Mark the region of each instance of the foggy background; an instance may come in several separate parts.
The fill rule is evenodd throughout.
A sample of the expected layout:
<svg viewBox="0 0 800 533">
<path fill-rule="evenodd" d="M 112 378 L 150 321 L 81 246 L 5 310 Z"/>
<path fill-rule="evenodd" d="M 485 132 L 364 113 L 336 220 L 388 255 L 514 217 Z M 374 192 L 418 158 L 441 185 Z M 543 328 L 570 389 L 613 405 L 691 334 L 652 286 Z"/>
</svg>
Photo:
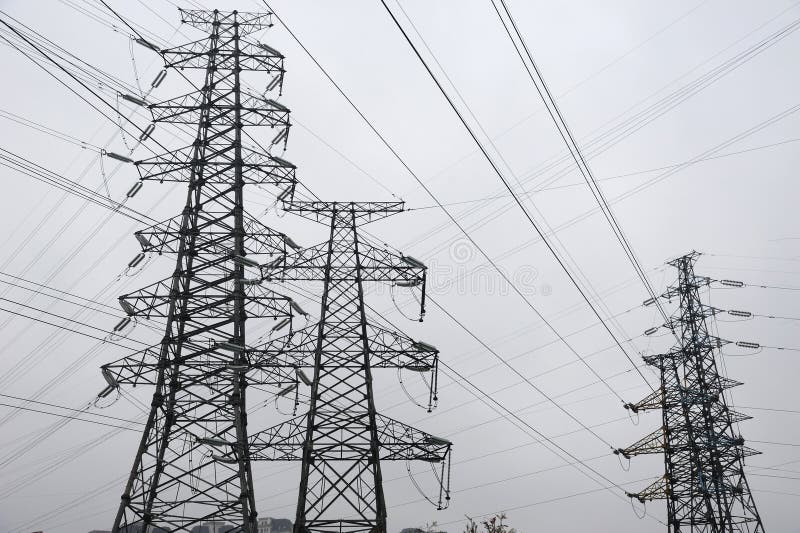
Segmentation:
<svg viewBox="0 0 800 533">
<path fill-rule="evenodd" d="M 755 285 L 702 292 L 712 306 L 784 318 L 737 319 L 723 313 L 717 323 L 722 338 L 796 350 L 723 348 L 725 373 L 746 384 L 731 391 L 736 409 L 755 418 L 740 425 L 747 444 L 764 453 L 747 459 L 747 476 L 766 529 L 772 532 L 795 531 L 800 472 L 797 386 L 800 308 L 798 298 L 800 247 L 797 212 L 800 114 L 799 46 L 800 2 L 765 0 L 508 2 L 555 98 L 656 291 L 663 291 L 677 276 L 664 262 L 695 249 L 702 252 L 697 274 Z M 3 158 L 0 222 L 0 420 L 0 531 L 74 532 L 110 528 L 139 441 L 142 413 L 154 390 L 139 386 L 109 406 L 92 407 L 79 421 L 30 410 L 78 416 L 57 406 L 81 409 L 105 386 L 98 367 L 160 338 L 158 324 L 139 323 L 126 340 L 99 341 L 123 316 L 116 298 L 172 274 L 172 257 L 153 257 L 141 268 L 125 269 L 140 249 L 132 234 L 143 226 L 12 169 Z M 429 265 L 429 294 L 470 331 L 566 410 L 614 446 L 626 447 L 661 425 L 658 411 L 630 420 L 617 397 L 553 335 L 448 219 L 276 20 L 275 27 L 252 36 L 285 53 L 287 73 L 281 102 L 292 110 L 293 127 L 284 157 L 297 165 L 301 182 L 325 200 L 406 200 L 409 211 L 369 226 L 369 233 Z M 636 402 L 650 390 L 597 320 L 521 213 L 378 2 L 276 2 L 272 7 L 430 190 L 585 360 L 625 401 Z M 577 172 L 539 98 L 488 0 L 440 1 L 402 0 L 388 4 L 425 55 L 420 34 L 473 114 L 472 127 L 489 135 L 500 153 L 493 153 L 511 183 L 521 182 L 540 227 L 557 231 L 551 242 L 565 257 L 632 360 L 670 348 L 672 336 L 642 334 L 663 321 L 654 308 L 640 305 L 648 296 Z M 429 415 L 412 402 L 427 398 L 418 375 L 403 375 L 405 394 L 394 371 L 375 371 L 378 412 L 454 441 L 451 506 L 439 513 L 415 488 L 403 463 L 383 465 L 391 532 L 437 521 L 443 531 L 461 532 L 465 517 L 505 511 L 518 531 L 664 531 L 665 503 L 651 502 L 641 520 L 619 489 L 595 481 L 486 405 L 446 372 L 440 375 L 439 408 Z M 2 148 L 119 201 L 139 177 L 133 166 L 98 156 L 98 149 L 121 153 L 135 140 L 3 40 L 0 96 Z M 374 286 L 367 300 L 410 336 L 437 345 L 445 362 L 543 434 L 628 491 L 638 492 L 664 473 L 662 456 L 635 457 L 629 465 L 511 371 L 433 303 L 422 324 L 415 320 L 414 299 Z M 131 31 L 94 0 L 4 1 L 2 18 L 14 17 L 84 61 L 116 77 L 135 93 L 137 72 L 144 91 L 162 67 L 158 55 L 130 41 Z M 112 2 L 123 17 L 173 46 L 201 38 L 203 33 L 183 24 L 172 1 Z M 258 516 L 294 518 L 299 464 L 255 464 Z M 246 189 L 248 209 L 304 246 L 326 239 L 326 229 L 269 208 L 275 192 Z M 185 200 L 185 184 L 148 182 L 127 205 L 160 220 L 178 214 Z M 283 421 L 292 406 L 252 398 L 249 432 Z M 156 103 L 192 90 L 174 71 L 147 99 Z M 264 12 L 264 3 L 198 0 L 178 5 Z M 187 132 L 159 123 L 152 137 L 172 148 L 190 143 Z M 116 120 L 117 115 L 63 73 L 39 59 L 60 79 Z M 436 497 L 432 475 L 422 463 L 409 467 L 428 498 Z M 123 101 L 118 109 L 144 128 L 151 118 L 146 110 Z M 113 104 L 117 87 L 89 85 Z M 269 142 L 272 132 L 249 128 L 254 137 Z M 640 368 L 653 387 L 659 380 L 651 368 Z M 318 317 L 317 303 L 305 299 L 303 307 Z M 450 95 L 457 94 L 440 70 L 436 71 Z M 147 158 L 152 152 L 139 146 L 132 157 Z M 250 75 L 248 85 L 261 88 L 265 81 Z"/>
</svg>

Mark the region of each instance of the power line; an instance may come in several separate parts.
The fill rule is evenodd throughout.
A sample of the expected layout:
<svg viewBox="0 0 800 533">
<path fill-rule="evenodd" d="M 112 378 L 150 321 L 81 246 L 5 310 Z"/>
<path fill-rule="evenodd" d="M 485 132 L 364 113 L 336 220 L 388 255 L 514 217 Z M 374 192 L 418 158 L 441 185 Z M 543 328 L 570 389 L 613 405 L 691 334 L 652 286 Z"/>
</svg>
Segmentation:
<svg viewBox="0 0 800 533">
<path fill-rule="evenodd" d="M 117 91 L 120 89 L 127 90 L 132 87 L 119 78 L 103 71 L 78 57 L 40 33 L 25 24 L 16 18 L 4 11 L 0 10 L 1 13 L 19 25 L 27 30 L 27 36 L 37 41 L 43 46 L 49 48 L 54 54 L 80 72 L 81 77 L 93 80 L 98 84 L 98 88 L 102 90 L 105 87 Z M 26 42 L 29 50 L 36 50 L 31 44 Z M 22 29 L 20 33 L 25 33 Z"/>
<path fill-rule="evenodd" d="M 0 108 L 0 116 L 6 119 L 24 126 L 46 134 L 58 139 L 65 141 L 80 147 L 101 153 L 102 148 L 87 141 L 82 140 L 73 136 L 43 125 L 37 122 L 23 117 L 6 110 Z"/>
<path fill-rule="evenodd" d="M 733 285 L 734 289 L 740 286 L 743 287 L 760 288 L 767 289 L 784 290 L 791 291 L 796 291 L 800 290 L 800 287 L 783 286 L 777 285 L 772 285 L 757 283 L 752 283 L 740 282 L 732 280 L 721 280 L 713 279 L 710 281 L 725 285 L 731 282 L 736 283 L 741 283 L 741 285 Z"/>
<path fill-rule="evenodd" d="M 662 166 L 599 178 L 595 178 L 598 182 L 614 180 L 645 174 L 682 167 L 688 163 L 695 164 L 752 152 L 759 150 L 800 142 L 800 138 L 793 138 L 778 142 L 767 144 L 698 159 L 691 161 L 683 161 Z M 533 188 L 522 191 L 525 196 L 548 191 L 559 190 L 583 186 L 581 182 L 571 183 Z M 448 207 L 502 199 L 510 199 L 510 194 L 499 194 L 455 202 L 444 203 L 443 205 Z M 407 211 L 414 211 L 438 208 L 437 204 L 425 206 L 408 208 Z M 791 261 L 797 261 L 797 258 L 779 258 Z M 708 253 L 704 255 L 721 256 L 725 254 L 713 254 Z M 750 256 L 727 256 L 731 257 L 752 257 Z"/>
<path fill-rule="evenodd" d="M 97 336 L 61 325 L 50 322 L 40 318 L 36 318 L 29 315 L 8 309 L 0 308 L 0 311 L 4 311 L 27 319 L 54 327 L 64 331 L 68 331 L 74 333 L 94 339 L 109 344 L 121 347 L 127 350 L 134 350 L 134 348 L 118 343 L 107 338 Z M 55 316 L 59 318 L 73 322 L 78 322 L 62 316 L 53 314 L 43 310 L 34 308 L 38 311 L 46 314 Z M 139 341 L 134 341 L 146 346 L 147 344 Z M 92 326 L 88 326 L 94 329 L 99 329 Z"/>
<path fill-rule="evenodd" d="M 4 275 L 16 280 L 36 286 L 39 289 L 33 289 L 5 280 L 0 280 L 0 283 L 4 283 L 17 288 L 30 291 L 38 291 L 45 289 L 57 293 L 65 295 L 71 298 L 85 302 L 84 304 L 51 294 L 39 293 L 66 303 L 70 303 L 76 305 L 80 305 L 85 307 L 90 304 L 98 307 L 92 310 L 106 314 L 119 315 L 117 308 L 89 298 L 82 297 L 67 291 L 63 291 L 48 285 L 36 282 L 4 272 L 0 271 L 0 275 Z"/>
<path fill-rule="evenodd" d="M 87 85 L 68 69 L 57 61 L 49 54 L 43 50 L 6 21 L 0 18 L 0 22 L 4 25 L 47 60 L 69 76 L 102 103 L 114 111 L 118 110 L 101 96 L 93 89 Z M 76 91 L 62 80 L 56 76 L 7 39 L 0 35 L 5 40 L 21 53 L 27 57 L 51 76 L 88 104 L 107 119 L 118 126 L 121 130 L 125 131 L 121 124 L 114 120 L 93 104 L 85 97 Z M 118 116 L 126 121 L 142 134 L 142 136 L 146 135 L 150 138 L 164 151 L 169 151 L 166 147 L 155 139 L 149 137 L 149 133 L 125 115 L 119 114 Z M 152 153 L 156 154 L 152 149 L 145 145 Z"/>
<path fill-rule="evenodd" d="M 488 133 L 438 59 L 403 7 L 401 3 L 397 2 L 398 7 L 405 17 L 422 45 L 442 74 L 447 83 L 451 86 L 456 97 L 461 103 L 477 127 L 486 139 L 501 163 L 505 167 L 520 189 L 524 187 L 499 148 Z M 606 318 L 617 330 L 623 337 L 630 337 L 619 322 L 614 319 L 608 306 L 599 296 L 591 281 L 581 268 L 579 263 L 575 259 L 557 233 L 553 233 L 551 227 L 544 216 L 535 203 L 531 202 L 531 206 L 542 221 L 545 229 L 550 232 L 556 245 L 562 247 L 565 263 L 571 262 L 577 278 L 581 280 L 594 301 L 606 314 Z"/>
<path fill-rule="evenodd" d="M 790 443 L 770 441 L 756 440 L 752 439 L 748 439 L 748 442 L 753 442 L 753 443 L 773 445 L 779 446 L 796 447 L 800 447 L 800 443 Z"/>
<path fill-rule="evenodd" d="M 35 163 L 15 153 L 0 147 L 0 165 L 15 170 L 91 203 L 127 217 L 137 222 L 147 225 L 157 222 L 152 218 L 126 206 L 127 198 L 121 202 L 114 201 L 74 181 Z"/>
<path fill-rule="evenodd" d="M 4 397 L 21 401 L 23 401 L 70 411 L 77 412 L 81 411 L 81 409 L 74 408 L 52 403 L 44 402 L 22 397 L 0 393 L 0 397 Z M 84 413 L 93 416 L 134 424 L 144 425 L 141 422 L 133 420 L 107 415 L 96 413 Z M 48 413 L 59 416 L 57 413 Z"/>
<path fill-rule="evenodd" d="M 540 350 L 559 342 L 557 339 L 524 351 L 504 360 L 509 362 L 534 353 Z M 576 359 L 561 364 L 531 376 L 527 379 L 535 379 L 568 367 L 580 361 Z M 468 377 L 474 377 L 493 369 L 503 365 L 502 361 L 488 366 L 484 367 L 471 373 Z M 586 359 L 615 348 L 614 343 L 605 347 L 585 355 Z M 570 337 L 578 334 L 598 325 L 596 322 L 585 327 L 567 334 L 565 336 Z M 497 390 L 491 391 L 494 394 L 526 382 L 523 380 L 512 384 Z M 628 369 L 603 378 L 607 380 L 633 371 L 633 369 Z M 604 383 L 599 379 L 590 383 L 591 386 Z M 388 409 L 402 405 L 407 402 L 403 401 L 389 407 Z M 586 386 L 580 388 L 567 390 L 564 394 L 577 391 Z M 440 391 L 452 384 L 446 384 L 439 387 Z"/>
<path fill-rule="evenodd" d="M 444 361 L 440 361 L 440 365 L 445 368 L 447 372 L 458 378 L 460 386 L 477 398 L 482 398 L 481 401 L 509 422 L 508 417 L 512 418 L 517 422 L 513 424 L 530 436 L 529 430 L 536 436 L 537 441 L 546 442 L 574 461 L 576 469 L 595 483 L 599 481 L 576 466 L 579 465 L 610 484 L 622 490 L 620 486 L 616 484 L 599 471 L 583 462 L 576 456 L 532 426 L 498 401 L 491 395 L 485 392 L 470 380 Z M 551 452 L 567 463 L 570 463 L 551 448 Z M 612 493 L 618 497 L 624 500 L 623 495 Z M 384 318 L 389 325 L 394 325 Z M 585 428 L 585 424 L 580 425 Z M 520 428 L 522 426 L 527 429 Z"/>
<path fill-rule="evenodd" d="M 460 120 L 462 124 L 479 148 L 484 157 L 522 211 L 529 222 L 582 297 L 620 349 L 648 386 L 652 386 L 638 367 L 600 315 L 596 308 L 580 286 L 561 258 L 545 236 L 522 203 L 519 198 L 487 151 L 432 71 L 402 26 L 384 0 L 381 2 L 410 47 Z M 589 367 L 596 376 L 595 371 Z"/>
<path fill-rule="evenodd" d="M 115 108 L 99 95 L 96 91 L 89 87 L 82 81 L 29 40 L 6 21 L 0 18 L 0 22 L 8 28 L 46 59 L 52 63 L 100 100 L 114 110 Z M 4 36 L 0 35 L 1 38 L 18 51 L 33 61 L 38 66 L 66 88 L 107 119 L 113 123 L 116 122 L 109 116 L 85 97 L 32 58 Z M 145 131 L 133 122 L 126 118 L 126 120 L 135 126 L 141 133 Z"/>
<path fill-rule="evenodd" d="M 600 488 L 590 489 L 561 496 L 550 498 L 516 506 L 497 510 L 488 513 L 484 513 L 477 515 L 473 515 L 473 518 L 485 517 L 499 514 L 499 513 L 515 511 L 529 508 L 574 498 L 591 494 L 597 493 L 612 487 L 598 487 Z M 622 485 L 630 485 L 649 480 L 650 478 L 645 478 L 625 483 Z M 448 525 L 460 523 L 462 520 L 440 523 L 439 525 Z M 659 523 L 664 524 L 661 520 L 648 514 L 648 517 L 659 522 Z"/>
<path fill-rule="evenodd" d="M 265 0 L 265 5 L 270 9 L 279 21 L 317 66 L 325 75 L 353 108 L 409 173 L 427 193 L 441 208 L 450 219 L 490 263 L 493 267 L 548 327 L 570 350 L 573 354 L 585 364 L 599 380 L 605 384 L 612 393 L 616 394 L 619 400 L 624 403 L 623 399 L 608 384 L 563 337 L 539 312 L 493 261 L 464 229 L 456 219 L 441 204 L 438 199 L 379 132 L 341 88 L 287 26 L 277 13 L 276 14 Z M 649 384 L 641 372 L 631 359 L 631 362 L 644 381 Z M 524 379 L 527 379 L 506 362 L 505 364 Z M 613 448 L 607 441 L 601 439 L 606 444 Z M 465 325 L 460 324 L 463 330 Z M 538 387 L 533 387 L 539 391 Z M 608 330 L 607 325 L 603 324 Z M 447 313 L 451 318 L 451 314 Z"/>
<path fill-rule="evenodd" d="M 668 178 L 681 170 L 690 166 L 696 161 L 714 154 L 800 111 L 800 103 L 789 107 L 774 115 L 704 151 L 678 167 L 664 172 L 609 200 L 612 204 L 622 201 L 655 184 Z M 594 208 L 574 217 L 558 225 L 553 231 L 555 232 L 562 231 L 586 219 L 596 213 L 598 209 Z M 508 258 L 534 244 L 540 241 L 537 237 L 513 247 L 500 254 L 499 258 Z"/>
<path fill-rule="evenodd" d="M 520 417 L 518 413 L 513 412 L 497 400 L 490 394 L 485 392 L 467 377 L 463 375 L 445 362 L 439 361 L 440 366 L 444 369 L 444 375 L 448 375 L 466 391 L 478 399 L 502 418 L 533 438 L 535 442 L 546 443 L 568 456 L 575 462 L 574 466 L 581 473 L 597 484 L 598 480 L 576 466 L 580 465 L 610 484 L 615 483 L 607 477 L 592 467 L 584 463 L 573 454 L 547 436 L 542 433 Z M 367 309 L 373 312 L 393 329 L 397 330 L 397 326 L 372 307 L 370 304 L 366 304 Z M 550 447 L 549 450 L 567 464 L 571 464 Z M 581 428 L 590 431 L 586 426 L 578 421 Z M 625 501 L 621 494 L 613 493 L 617 497 Z"/>
<path fill-rule="evenodd" d="M 521 34 L 514 18 L 509 10 L 505 0 L 500 0 L 502 6 L 533 70 L 531 71 L 498 8 L 495 0 L 490 0 L 528 75 L 542 100 L 562 139 L 566 145 L 575 163 L 616 237 L 650 296 L 655 302 L 664 320 L 668 322 L 668 317 L 658 297 L 646 276 L 642 267 L 630 243 L 626 237 L 580 149 L 568 125 L 535 61 L 525 40 Z"/>
<path fill-rule="evenodd" d="M 800 410 L 781 409 L 775 408 L 757 407 L 751 406 L 747 406 L 739 405 L 738 408 L 756 410 L 764 411 L 777 412 L 796 414 L 800 414 Z"/>
<path fill-rule="evenodd" d="M 583 361 L 584 359 L 563 337 L 551 324 L 532 304 L 483 249 L 467 232 L 463 227 L 441 203 L 438 199 L 375 127 L 315 58 L 274 10 L 273 10 L 265 0 L 264 3 L 272 12 L 293 38 L 364 121 L 409 173 L 442 210 L 454 224 L 512 288 L 550 329 L 570 350 L 576 357 Z M 590 370 L 599 380 L 603 379 L 591 366 L 587 365 Z M 595 309 L 595 313 L 608 331 L 608 327 Z M 649 385 L 644 375 L 637 369 L 643 380 Z M 628 357 L 632 364 L 636 367 L 635 363 Z M 624 403 L 623 399 L 619 397 L 620 401 Z M 612 338 L 616 339 L 612 332 Z"/>
<path fill-rule="evenodd" d="M 604 152 L 619 142 L 719 79 L 755 58 L 761 53 L 781 40 L 786 38 L 800 27 L 800 18 L 793 21 L 697 78 L 667 95 L 586 143 L 586 149 L 600 145 L 591 155 L 595 156 Z M 750 135 L 787 115 L 773 117 L 756 127 L 741 134 L 741 138 L 734 138 L 724 145 L 716 147 L 684 164 L 650 180 L 628 192 L 613 199 L 611 204 L 624 199 L 678 172 L 732 144 Z M 603 125 L 609 124 L 652 98 L 687 75 L 684 74 L 633 105 Z M 697 66 L 704 65 L 794 7 L 784 8 L 780 13 L 723 50 Z M 558 167 L 560 163 L 568 162 L 570 158 L 569 154 L 553 161 L 534 173 L 527 176 L 532 179 Z M 471 225 L 474 229 L 493 217 L 497 217 L 512 208 L 512 204 L 496 209 Z M 559 226 L 553 233 L 560 231 L 595 213 L 597 210 L 591 210 Z M 543 183 L 540 188 L 555 182 L 569 173 L 574 166 L 570 167 L 557 172 Z M 506 251 L 501 257 L 510 255 L 538 241 L 533 240 Z M 443 224 L 437 229 L 428 232 L 422 237 L 422 241 L 442 231 L 447 225 Z M 477 208 L 467 211 L 476 212 Z"/>
<path fill-rule="evenodd" d="M 0 403 L 0 406 L 7 407 L 14 409 L 22 410 L 55 416 L 62 418 L 81 421 L 124 430 L 139 431 L 138 429 L 125 426 L 121 426 L 105 422 L 92 420 L 71 415 L 61 414 L 49 411 L 22 406 Z"/>
<path fill-rule="evenodd" d="M 611 449 L 615 449 L 612 444 L 587 426 L 570 412 L 565 409 L 528 378 L 511 365 L 502 357 L 448 311 L 438 304 L 437 300 L 428 295 L 428 300 L 432 302 L 435 306 L 459 326 L 465 332 L 494 356 L 499 361 L 512 371 L 538 393 L 554 405 L 571 419 L 582 427 L 596 438 L 605 444 Z M 600 377 L 601 380 L 608 386 L 607 381 Z M 609 385 L 609 389 L 613 390 Z"/>
</svg>

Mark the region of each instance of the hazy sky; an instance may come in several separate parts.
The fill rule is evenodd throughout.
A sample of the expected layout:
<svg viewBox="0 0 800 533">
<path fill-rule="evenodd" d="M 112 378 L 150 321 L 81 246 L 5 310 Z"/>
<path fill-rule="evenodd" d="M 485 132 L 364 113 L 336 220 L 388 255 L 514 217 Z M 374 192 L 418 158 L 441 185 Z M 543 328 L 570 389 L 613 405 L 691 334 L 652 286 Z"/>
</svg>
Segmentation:
<svg viewBox="0 0 800 533">
<path fill-rule="evenodd" d="M 780 0 L 573 1 L 558 2 L 510 0 L 509 5 L 550 88 L 656 290 L 662 291 L 677 276 L 663 262 L 694 249 L 704 253 L 697 272 L 758 285 L 800 288 L 800 232 L 796 221 L 800 77 L 797 73 L 800 3 Z M 135 429 L 121 429 L 8 407 L 24 405 L 13 396 L 81 409 L 105 386 L 98 367 L 161 335 L 141 322 L 126 339 L 105 343 L 14 314 L 10 311 L 102 338 L 123 316 L 116 297 L 171 274 L 171 257 L 154 257 L 141 269 L 124 268 L 139 250 L 132 233 L 142 225 L 3 166 L 0 200 L 0 395 L 0 478 L 0 531 L 80 532 L 110 527 L 140 437 L 134 426 L 107 417 L 141 420 L 138 401 L 148 406 L 153 390 L 139 387 L 103 410 L 93 406 L 83 418 Z M 582 357 L 626 401 L 638 401 L 649 390 L 553 259 L 421 66 L 379 2 L 276 2 L 272 6 L 411 168 Z M 631 421 L 618 400 L 509 288 L 324 77 L 280 24 L 255 36 L 287 55 L 283 103 L 291 108 L 294 123 L 285 157 L 299 166 L 298 177 L 323 199 L 404 200 L 413 211 L 370 226 L 370 233 L 430 265 L 432 298 L 572 415 L 616 447 L 629 445 L 661 424 L 656 412 Z M 647 294 L 574 167 L 563 161 L 566 151 L 488 0 L 440 1 L 401 0 L 401 5 L 471 111 L 471 124 L 494 141 L 492 155 L 511 182 L 533 192 L 524 200 L 542 229 L 555 229 L 551 241 L 591 296 L 602 296 L 598 308 L 633 360 L 670 347 L 670 336 L 644 337 L 641 332 L 661 322 L 653 308 L 640 306 Z M 518 531 L 663 531 L 664 502 L 649 503 L 641 521 L 618 489 L 606 490 L 478 400 L 446 374 L 440 377 L 440 408 L 429 415 L 406 397 L 394 371 L 375 372 L 378 411 L 454 441 L 453 504 L 439 513 L 413 488 L 404 464 L 384 464 L 391 531 L 438 520 L 444 531 L 461 532 L 464 516 L 506 511 Z M 133 140 L 53 77 L 2 41 L 3 84 L 0 88 L 2 148 L 120 201 L 139 177 L 133 166 L 98 157 L 97 148 L 122 153 Z M 740 425 L 745 439 L 764 454 L 747 459 L 748 479 L 769 532 L 795 532 L 800 464 L 796 351 L 766 349 L 753 355 L 739 348 L 724 348 L 727 375 L 746 384 L 731 391 L 737 409 L 756 418 Z M 661 457 L 642 457 L 622 466 L 604 442 L 586 431 L 507 368 L 433 304 L 423 324 L 405 319 L 384 288 L 370 293 L 370 302 L 410 335 L 438 346 L 442 359 L 543 434 L 627 490 L 638 491 L 664 472 Z M 158 55 L 130 42 L 130 31 L 93 0 L 3 1 L 3 21 L 10 15 L 138 93 L 136 72 L 145 91 L 162 67 Z M 719 336 L 777 347 L 800 348 L 798 291 L 752 287 L 730 290 L 717 287 L 703 293 L 711 305 L 788 319 L 720 317 Z M 202 37 L 180 21 L 171 1 L 112 2 L 126 18 L 173 46 Z M 293 517 L 299 465 L 258 464 L 256 492 L 260 516 Z M 128 205 L 161 220 L 178 213 L 186 197 L 183 185 L 148 183 Z M 262 220 L 308 246 L 326 239 L 325 229 L 270 210 Z M 285 420 L 289 405 L 253 405 L 250 432 Z M 190 91 L 172 71 L 148 99 L 158 102 Z M 185 132 L 160 124 L 153 137 L 170 147 L 191 142 Z M 209 3 L 203 0 L 178 4 L 245 10 L 267 9 L 257 1 Z M 250 212 L 262 213 L 272 198 L 256 189 L 246 191 Z M 119 110 L 144 127 L 150 119 L 143 110 L 123 102 Z M 83 310 L 84 301 L 35 288 L 29 281 L 101 302 Z M 411 465 L 421 486 L 432 496 L 432 478 L 424 465 Z M 423 399 L 423 386 L 416 376 L 402 376 L 412 396 Z M 60 72 L 54 74 L 91 102 L 104 105 Z M 420 47 L 421 42 L 396 2 L 388 2 Z M 92 86 L 113 105 L 117 88 Z M 24 404 L 29 409 L 71 414 L 45 404 Z M 399 296 L 401 311 L 411 315 L 411 299 Z M 72 136 L 59 138 L 40 130 L 44 127 Z M 646 367 L 642 370 L 652 385 L 658 378 Z M 148 149 L 137 148 L 134 158 L 148 157 Z M 114 121 L 115 109 L 100 107 Z M 302 305 L 317 315 L 314 301 Z"/>
</svg>

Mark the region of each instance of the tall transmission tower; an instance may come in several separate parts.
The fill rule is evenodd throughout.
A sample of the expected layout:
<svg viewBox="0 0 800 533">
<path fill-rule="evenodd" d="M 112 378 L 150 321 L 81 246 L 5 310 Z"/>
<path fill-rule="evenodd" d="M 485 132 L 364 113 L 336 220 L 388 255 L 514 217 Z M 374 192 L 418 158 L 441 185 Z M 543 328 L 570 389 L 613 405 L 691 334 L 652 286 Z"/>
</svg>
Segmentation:
<svg viewBox="0 0 800 533">
<path fill-rule="evenodd" d="M 196 138 L 189 146 L 136 163 L 143 180 L 188 182 L 187 202 L 179 215 L 135 234 L 144 252 L 175 254 L 177 264 L 171 277 L 119 299 L 128 316 L 165 320 L 165 334 L 160 344 L 102 367 L 109 386 L 106 393 L 121 385 L 155 385 L 151 408 L 113 526 L 113 532 L 194 531 L 203 521 L 232 524 L 232 532 L 257 532 L 251 469 L 247 449 L 248 440 L 246 408 L 246 330 L 257 325 L 256 319 L 292 318 L 292 301 L 263 288 L 257 279 L 247 279 L 245 268 L 287 254 L 287 236 L 269 229 L 245 213 L 244 185 L 263 184 L 294 187 L 294 165 L 243 144 L 244 126 L 268 126 L 278 131 L 273 144 L 286 140 L 290 124 L 288 109 L 272 100 L 242 90 L 240 76 L 245 71 L 265 71 L 271 76 L 268 91 L 283 85 L 283 56 L 269 46 L 244 39 L 250 33 L 271 26 L 270 15 L 212 11 L 182 11 L 182 21 L 208 33 L 207 37 L 183 46 L 160 51 L 168 67 L 204 69 L 203 85 L 194 92 L 150 106 L 155 121 L 196 126 Z M 292 381 L 293 376 L 283 379 L 278 368 L 264 382 Z"/>
<path fill-rule="evenodd" d="M 313 378 L 302 375 L 311 387 L 309 412 L 252 436 L 251 460 L 294 460 L 302 462 L 295 527 L 295 533 L 387 533 L 387 514 L 381 474 L 381 460 L 418 460 L 431 463 L 439 482 L 439 507 L 443 496 L 449 500 L 449 458 L 451 443 L 379 414 L 374 403 L 373 368 L 402 368 L 419 372 L 431 372 L 429 403 L 435 399 L 438 350 L 429 344 L 412 340 L 404 334 L 374 325 L 368 320 L 364 295 L 365 282 L 382 282 L 421 289 L 421 317 L 424 312 L 426 267 L 417 260 L 366 243 L 359 235 L 360 225 L 401 212 L 402 202 L 378 203 L 297 202 L 285 201 L 286 210 L 330 226 L 329 240 L 318 245 L 300 250 L 262 269 L 264 279 L 276 281 L 323 281 L 320 322 L 271 341 L 251 353 L 251 365 L 269 373 L 277 369 L 313 368 Z"/>
<path fill-rule="evenodd" d="M 615 451 L 626 457 L 644 454 L 664 453 L 665 475 L 643 491 L 628 495 L 643 502 L 656 499 L 667 499 L 668 532 L 759 533 L 764 529 L 744 472 L 744 457 L 760 453 L 744 445 L 744 440 L 738 432 L 738 423 L 751 417 L 729 409 L 724 391 L 742 384 L 719 374 L 714 350 L 729 342 L 709 334 L 708 321 L 720 311 L 701 302 L 700 289 L 710 283 L 709 279 L 695 274 L 694 265 L 700 254 L 693 252 L 667 263 L 678 270 L 678 282 L 661 296 L 667 300 L 679 299 L 679 310 L 665 326 L 677 334 L 679 341 L 668 353 L 644 357 L 645 362 L 659 369 L 661 387 L 636 404 L 625 404 L 633 412 L 661 409 L 662 427 L 629 447 Z"/>
</svg>

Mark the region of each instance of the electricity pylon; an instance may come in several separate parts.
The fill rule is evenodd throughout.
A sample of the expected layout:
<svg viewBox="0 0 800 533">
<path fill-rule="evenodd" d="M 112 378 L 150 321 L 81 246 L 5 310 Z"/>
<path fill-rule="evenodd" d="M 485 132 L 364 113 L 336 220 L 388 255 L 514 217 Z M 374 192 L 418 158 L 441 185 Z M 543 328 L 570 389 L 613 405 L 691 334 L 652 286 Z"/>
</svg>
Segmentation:
<svg viewBox="0 0 800 533">
<path fill-rule="evenodd" d="M 677 334 L 679 341 L 668 353 L 644 357 L 645 362 L 659 369 L 661 387 L 636 404 L 625 404 L 633 412 L 661 409 L 663 427 L 628 447 L 615 452 L 627 457 L 643 454 L 664 454 L 665 475 L 643 491 L 628 495 L 643 502 L 656 499 L 667 499 L 667 525 L 669 533 L 760 533 L 764 529 L 744 472 L 744 457 L 760 453 L 744 445 L 744 440 L 738 432 L 738 423 L 751 417 L 731 410 L 726 403 L 725 390 L 742 384 L 719 374 L 714 351 L 728 342 L 709 333 L 708 320 L 720 311 L 701 302 L 700 289 L 711 281 L 694 273 L 694 264 L 700 254 L 693 252 L 667 263 L 678 270 L 678 283 L 667 290 L 662 297 L 669 300 L 679 299 L 679 311 L 665 326 Z"/>
<path fill-rule="evenodd" d="M 402 211 L 402 203 L 285 202 L 285 210 L 328 224 L 331 233 L 327 242 L 292 253 L 262 269 L 262 276 L 271 281 L 322 281 L 323 289 L 319 322 L 274 340 L 250 352 L 252 367 L 268 372 L 283 369 L 313 368 L 313 378 L 301 374 L 311 387 L 309 412 L 252 436 L 250 449 L 252 460 L 294 460 L 302 462 L 295 526 L 295 533 L 386 533 L 387 515 L 381 475 L 381 460 L 420 460 L 439 465 L 439 504 L 449 497 L 449 456 L 451 443 L 379 414 L 375 406 L 372 373 L 374 368 L 399 368 L 432 373 L 430 399 L 434 399 L 439 350 L 426 343 L 413 341 L 402 333 L 374 325 L 368 319 L 363 291 L 365 282 L 383 282 L 422 289 L 421 315 L 424 311 L 426 267 L 418 261 L 368 244 L 358 234 L 361 225 Z"/>
<path fill-rule="evenodd" d="M 176 266 L 172 277 L 120 298 L 121 307 L 131 316 L 165 320 L 165 333 L 161 344 L 102 367 L 110 390 L 121 385 L 155 385 L 150 412 L 113 527 L 113 532 L 193 531 L 203 522 L 228 523 L 231 532 L 257 532 L 251 469 L 247 449 L 248 440 L 246 406 L 246 328 L 256 325 L 255 319 L 292 317 L 292 302 L 246 277 L 246 268 L 287 253 L 287 236 L 269 229 L 245 213 L 244 185 L 263 184 L 294 187 L 294 165 L 261 151 L 243 146 L 244 126 L 269 126 L 278 130 L 274 143 L 285 141 L 290 124 L 288 110 L 277 102 L 242 90 L 240 76 L 243 71 L 264 71 L 273 75 L 268 90 L 283 84 L 283 56 L 268 46 L 243 39 L 248 34 L 271 25 L 269 14 L 225 13 L 216 11 L 182 11 L 182 21 L 208 33 L 207 37 L 189 44 L 160 51 L 168 67 L 204 69 L 206 77 L 198 91 L 150 106 L 155 121 L 194 125 L 198 134 L 190 146 L 135 163 L 143 180 L 188 182 L 187 202 L 179 215 L 136 233 L 144 252 L 175 254 Z M 280 377 L 278 369 L 264 381 L 279 383 L 293 380 Z"/>
</svg>

